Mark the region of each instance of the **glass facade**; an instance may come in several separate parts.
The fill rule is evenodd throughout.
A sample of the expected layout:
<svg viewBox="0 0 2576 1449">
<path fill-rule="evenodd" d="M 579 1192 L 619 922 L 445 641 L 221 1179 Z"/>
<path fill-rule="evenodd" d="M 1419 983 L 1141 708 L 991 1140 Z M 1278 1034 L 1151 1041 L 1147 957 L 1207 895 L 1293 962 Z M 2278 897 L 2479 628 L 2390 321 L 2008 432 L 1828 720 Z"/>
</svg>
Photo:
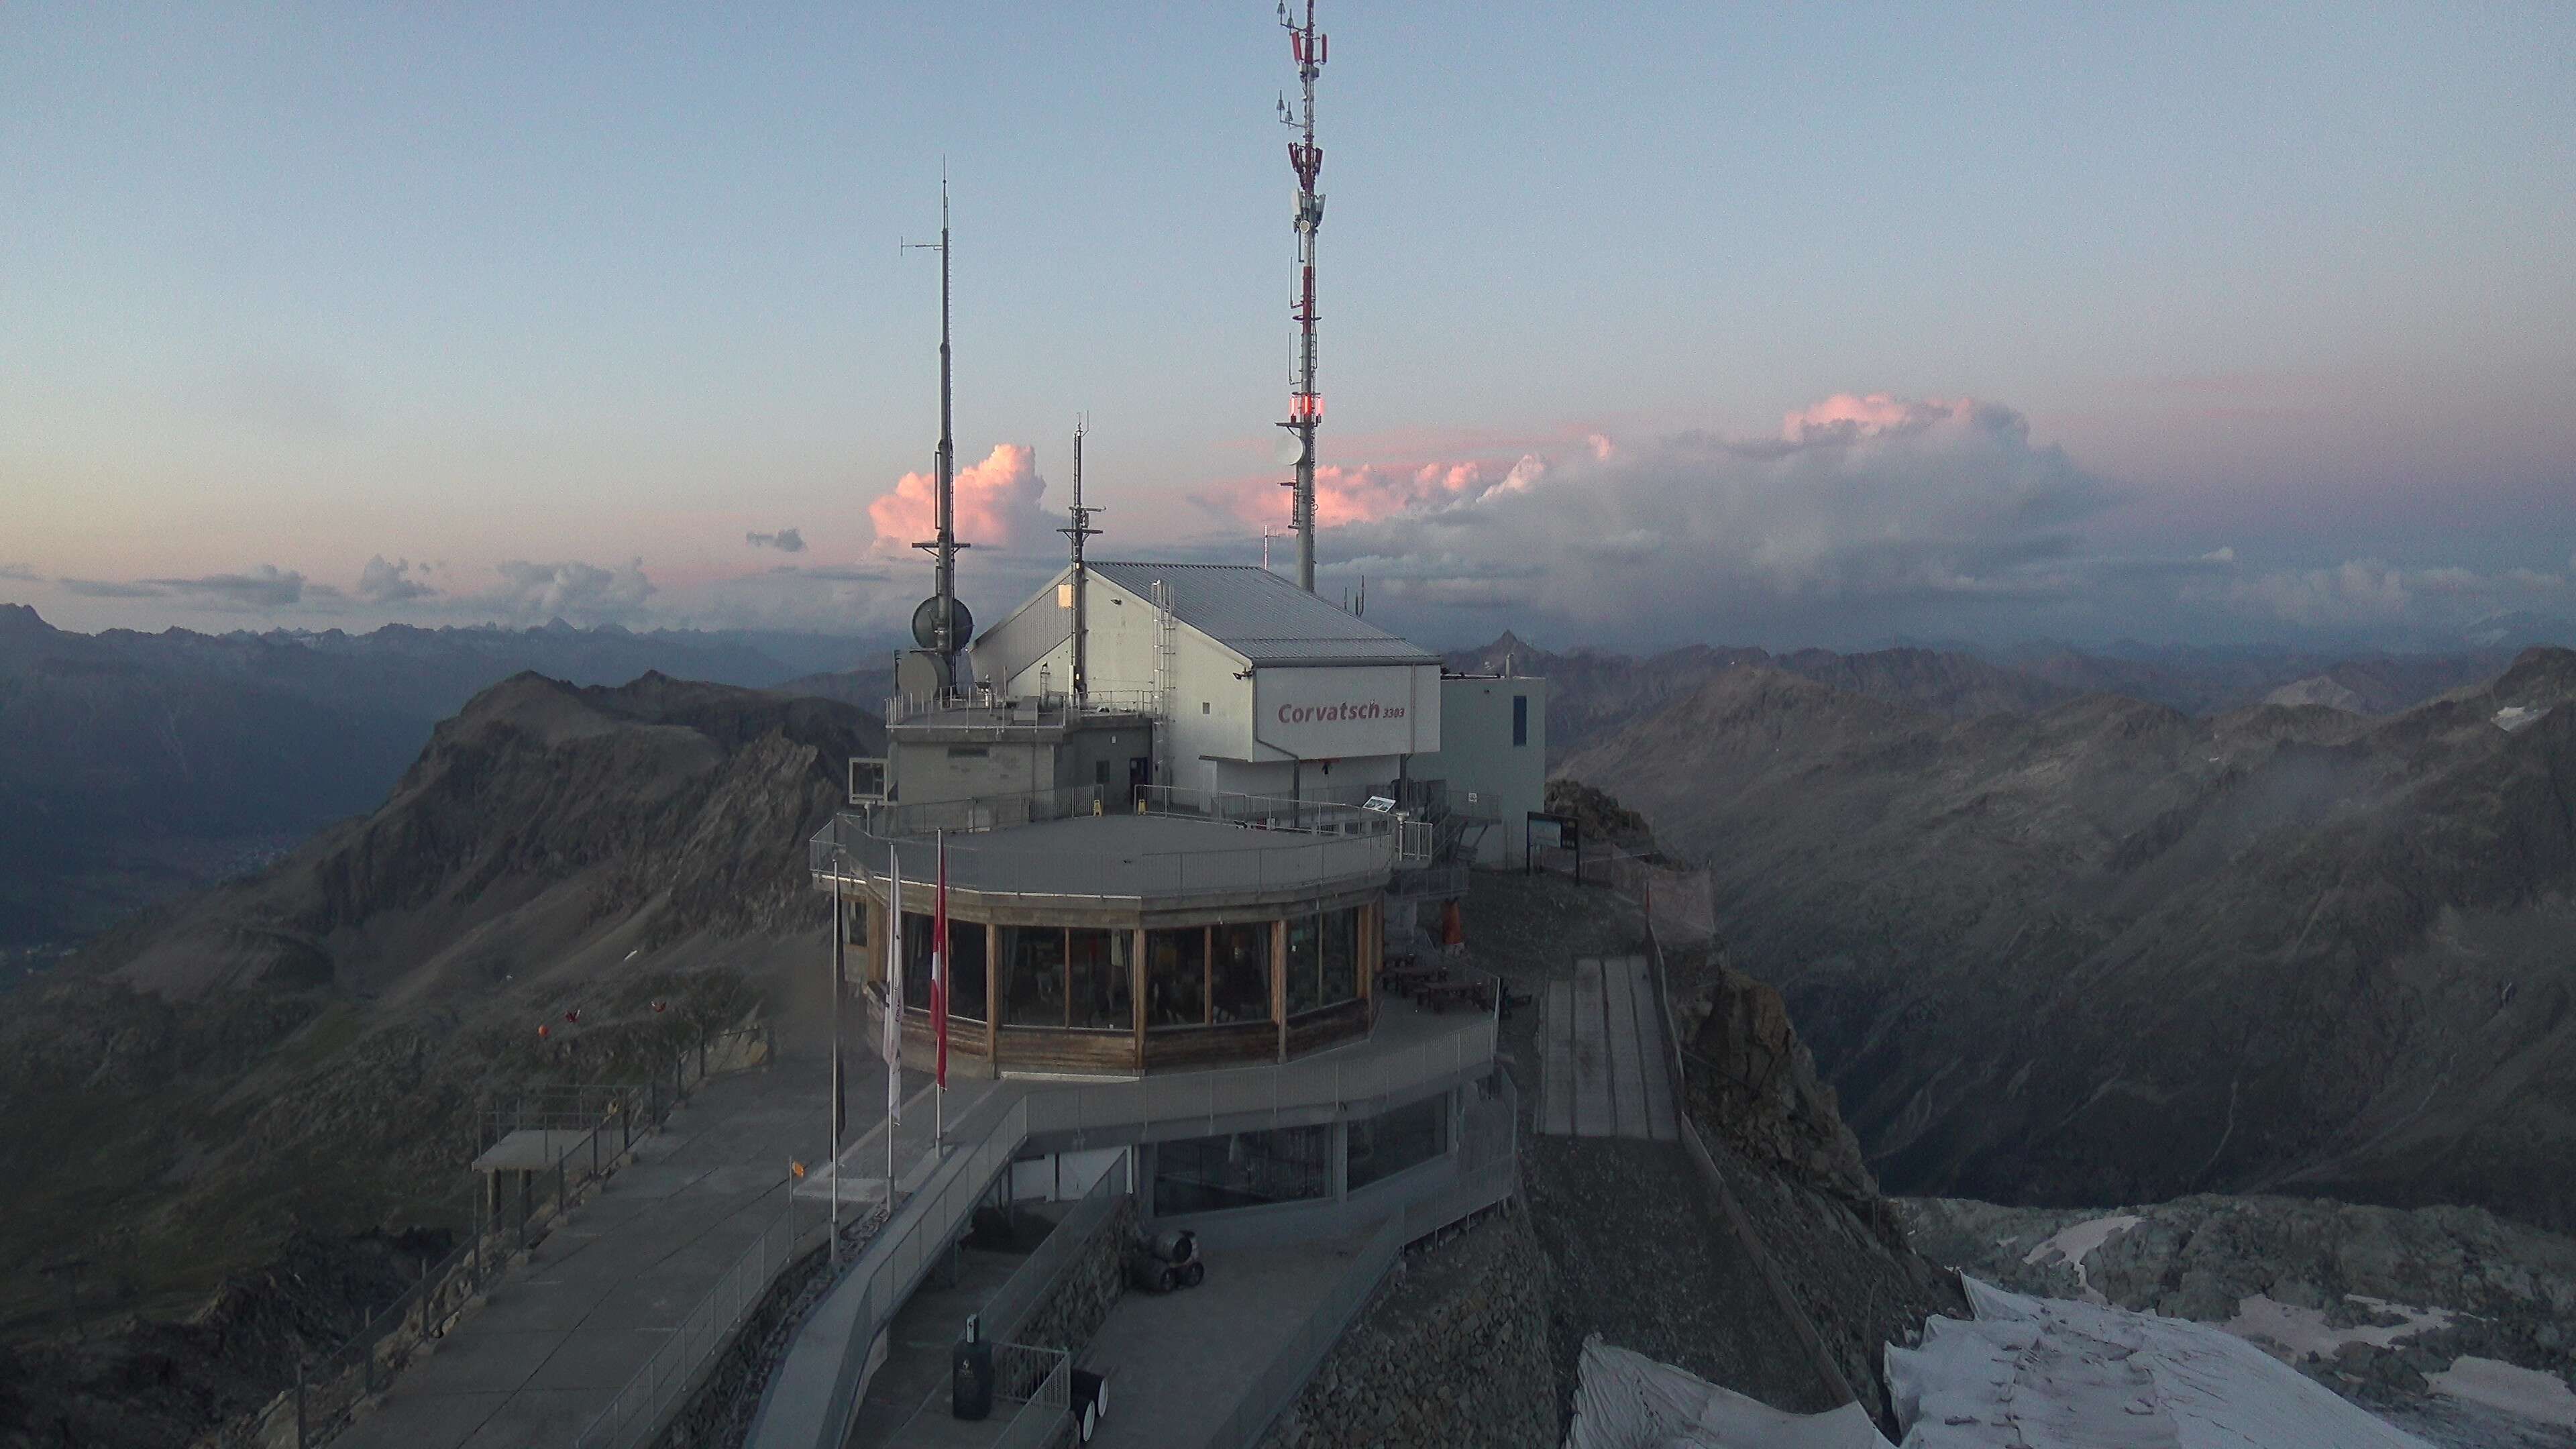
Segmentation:
<svg viewBox="0 0 2576 1449">
<path fill-rule="evenodd" d="M 1156 1145 L 1152 1206 L 1157 1215 L 1194 1213 L 1327 1197 L 1331 1193 L 1333 1134 L 1330 1126 L 1316 1125 L 1171 1141 Z"/>
<path fill-rule="evenodd" d="M 1285 961 L 1287 1006 L 1291 1016 L 1356 999 L 1359 993 L 1359 911 L 1355 908 L 1289 917 L 1286 926 L 1287 947 Z"/>
<path fill-rule="evenodd" d="M 1262 921 L 1212 927 L 1211 998 L 1213 1023 L 1271 1020 L 1270 972 L 1272 922 Z"/>
<path fill-rule="evenodd" d="M 1436 1097 L 1371 1118 L 1355 1120 L 1349 1124 L 1347 1186 L 1354 1191 L 1402 1170 L 1436 1159 L 1445 1150 L 1448 1106 L 1446 1097 Z"/>
<path fill-rule="evenodd" d="M 1066 931 L 1060 927 L 1004 927 L 999 929 L 1005 1026 L 1064 1026 L 1067 1021 L 1066 958 Z"/>
<path fill-rule="evenodd" d="M 1133 932 L 1125 930 L 1071 929 L 1067 933 L 1069 1027 L 1133 1031 L 1134 1019 L 1131 1001 Z"/>
<path fill-rule="evenodd" d="M 1207 1021 L 1208 927 L 1147 931 L 1147 982 L 1146 1018 L 1148 1029 L 1204 1025 Z"/>
<path fill-rule="evenodd" d="M 952 919 L 950 923 L 950 1014 L 953 1019 L 986 1020 L 988 925 Z M 933 917 L 923 913 L 903 913 L 904 1005 L 909 1009 L 925 1011 L 929 1008 L 933 927 Z"/>
</svg>

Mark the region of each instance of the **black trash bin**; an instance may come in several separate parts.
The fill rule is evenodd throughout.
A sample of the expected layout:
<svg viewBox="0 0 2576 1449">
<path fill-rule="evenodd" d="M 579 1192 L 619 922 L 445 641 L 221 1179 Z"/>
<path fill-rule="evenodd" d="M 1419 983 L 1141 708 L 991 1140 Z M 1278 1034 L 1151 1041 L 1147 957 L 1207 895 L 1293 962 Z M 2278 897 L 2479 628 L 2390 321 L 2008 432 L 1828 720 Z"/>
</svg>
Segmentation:
<svg viewBox="0 0 2576 1449">
<path fill-rule="evenodd" d="M 952 1415 L 959 1420 L 980 1421 L 990 1417 L 995 1397 L 995 1374 L 993 1348 L 989 1341 L 959 1341 L 952 1351 Z"/>
</svg>

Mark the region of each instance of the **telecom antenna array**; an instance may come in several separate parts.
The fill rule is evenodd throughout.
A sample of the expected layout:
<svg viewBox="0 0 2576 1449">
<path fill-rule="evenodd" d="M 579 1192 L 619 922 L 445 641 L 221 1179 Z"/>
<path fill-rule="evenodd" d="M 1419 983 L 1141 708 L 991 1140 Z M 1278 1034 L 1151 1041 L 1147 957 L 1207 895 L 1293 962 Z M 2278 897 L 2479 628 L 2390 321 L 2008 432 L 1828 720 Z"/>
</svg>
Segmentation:
<svg viewBox="0 0 2576 1449">
<path fill-rule="evenodd" d="M 1087 655 L 1087 573 L 1084 555 L 1086 540 L 1103 532 L 1090 524 L 1094 515 L 1108 510 L 1084 505 L 1082 493 L 1085 422 L 1078 419 L 1072 438 L 1072 495 L 1068 526 L 1058 530 L 1070 539 L 1069 600 L 1071 611 L 1071 697 L 1077 708 L 1087 702 L 1088 684 Z"/>
<path fill-rule="evenodd" d="M 935 459 L 936 495 L 936 538 L 913 545 L 934 555 L 935 593 L 915 610 L 911 629 L 920 651 L 936 658 L 938 692 L 944 694 L 956 688 L 956 655 L 973 633 L 972 617 L 955 592 L 955 554 L 970 545 L 956 541 L 954 534 L 954 449 L 952 415 L 951 282 L 948 186 L 943 166 L 941 239 L 935 243 L 902 244 L 908 249 L 930 249 L 939 252 L 941 268 L 940 432 Z"/>
<path fill-rule="evenodd" d="M 1290 0 L 1280 0 L 1279 22 L 1288 32 L 1302 90 L 1301 102 L 1293 106 L 1282 96 L 1279 103 L 1280 119 L 1301 135 L 1289 144 L 1289 157 L 1300 186 L 1294 223 L 1298 259 L 1291 314 L 1297 326 L 1292 367 L 1290 416 L 1281 425 L 1291 436 L 1282 451 L 1293 454 L 1294 468 L 1292 522 L 1298 543 L 1297 584 L 1311 594 L 1315 588 L 1315 437 L 1324 409 L 1317 386 L 1316 293 L 1317 241 L 1326 198 L 1315 188 L 1324 155 L 1315 140 L 1315 88 L 1328 52 L 1328 39 L 1315 26 L 1314 0 L 1303 0 L 1303 20 L 1294 17 Z"/>
</svg>

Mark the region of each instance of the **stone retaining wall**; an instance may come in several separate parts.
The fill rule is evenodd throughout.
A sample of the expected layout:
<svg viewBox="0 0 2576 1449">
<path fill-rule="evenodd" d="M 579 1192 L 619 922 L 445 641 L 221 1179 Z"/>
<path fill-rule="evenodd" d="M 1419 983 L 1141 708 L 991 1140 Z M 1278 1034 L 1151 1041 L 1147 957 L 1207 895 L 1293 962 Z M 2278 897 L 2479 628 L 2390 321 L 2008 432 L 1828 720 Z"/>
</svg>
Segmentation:
<svg viewBox="0 0 2576 1449">
<path fill-rule="evenodd" d="M 1136 1226 L 1137 1212 L 1133 1195 L 1122 1196 L 1021 1325 L 1010 1336 L 1019 1343 L 1070 1350 L 1078 1358 L 1125 1290 L 1124 1249 Z"/>
<path fill-rule="evenodd" d="M 1263 1449 L 1325 1449 L 1329 1446 L 1474 1446 L 1479 1449 L 1554 1449 L 1562 1437 L 1548 1354 L 1549 1269 L 1523 1213 L 1497 1213 L 1437 1246 L 1405 1254 L 1293 1403 L 1263 1439 Z"/>
</svg>

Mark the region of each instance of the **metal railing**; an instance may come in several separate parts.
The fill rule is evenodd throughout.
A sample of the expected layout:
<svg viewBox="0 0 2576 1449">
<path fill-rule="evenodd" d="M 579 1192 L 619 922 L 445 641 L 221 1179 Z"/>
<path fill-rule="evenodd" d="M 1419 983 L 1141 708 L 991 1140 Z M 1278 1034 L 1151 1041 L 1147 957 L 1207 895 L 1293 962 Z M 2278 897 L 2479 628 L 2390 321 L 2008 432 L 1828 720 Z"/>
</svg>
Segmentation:
<svg viewBox="0 0 2576 1449">
<path fill-rule="evenodd" d="M 1138 813 L 1181 816 L 1274 830 L 1291 830 L 1328 835 L 1372 835 L 1388 833 L 1395 822 L 1392 814 L 1365 809 L 1361 804 L 1316 795 L 1294 798 L 1199 790 L 1175 786 L 1147 785 L 1135 790 Z"/>
<path fill-rule="evenodd" d="M 1117 880 L 1116 890 L 1045 890 L 1046 874 L 1011 870 L 1002 862 L 1027 863 L 1036 859 L 1035 848 L 983 850 L 975 841 L 949 840 L 951 886 L 969 890 L 1002 889 L 1026 899 L 1129 903 L 1147 898 L 1195 893 L 1324 890 L 1381 877 L 1395 860 L 1395 838 L 1382 830 L 1375 834 L 1330 835 L 1298 832 L 1286 844 L 1248 843 L 1263 839 L 1258 833 L 1244 835 L 1242 844 L 1122 854 L 1102 865 L 1101 878 Z M 809 870 L 818 877 L 882 888 L 888 847 L 919 844 L 916 834 L 888 834 L 866 817 L 842 813 L 809 840 Z M 1060 860 L 1072 842 L 1049 842 L 1048 856 Z M 927 858 L 907 868 L 928 874 Z"/>
<path fill-rule="evenodd" d="M 933 721 L 945 728 L 992 732 L 1062 728 L 1069 720 L 1113 714 L 1157 715 L 1160 702 L 1151 689 L 1089 689 L 1079 702 L 1063 691 L 1052 690 L 1026 696 L 972 695 L 947 699 L 900 695 L 886 698 L 884 718 L 888 725 Z"/>
<path fill-rule="evenodd" d="M 972 797 L 953 801 L 871 806 L 860 818 L 869 836 L 889 841 L 928 839 L 935 832 L 967 834 L 1101 814 L 1107 807 L 1106 787 L 1091 785 Z"/>
<path fill-rule="evenodd" d="M 284 1441 L 300 1449 L 320 1449 L 349 1426 L 359 1405 L 389 1386 L 426 1340 L 439 1337 L 495 1277 L 618 1167 L 639 1139 L 659 1125 L 677 1103 L 706 1079 L 766 1061 L 770 1040 L 767 1026 L 757 1025 L 712 1035 L 675 1058 L 671 1077 L 640 1084 L 538 1085 L 480 1116 L 478 1146 L 486 1147 L 513 1131 L 578 1134 L 553 1157 L 550 1165 L 519 1172 L 515 1199 L 478 1192 L 465 1241 L 438 1262 L 424 1267 L 413 1285 L 370 1316 L 357 1332 L 321 1355 L 299 1363 L 297 1383 L 261 1410 L 233 1424 L 214 1441 L 220 1444 Z M 291 1413 L 293 1438 L 284 1437 Z"/>
<path fill-rule="evenodd" d="M 1129 1191 L 1123 1167 L 1104 1170 L 1099 1179 L 986 1302 L 980 1316 L 987 1332 L 998 1339 L 1016 1339 L 1039 1307 Z"/>
<path fill-rule="evenodd" d="M 771 1381 L 748 1440 L 753 1445 L 827 1449 L 844 1441 L 863 1389 L 871 1346 L 932 1266 L 957 1239 L 974 1206 L 1005 1171 L 1029 1133 L 1026 1097 L 1007 1089 L 983 1099 L 952 1127 L 946 1155 L 820 1302 Z"/>
<path fill-rule="evenodd" d="M 679 1325 L 663 1345 L 576 1437 L 573 1449 L 610 1449 L 640 1442 L 687 1394 L 703 1365 L 730 1343 L 745 1319 L 788 1265 L 822 1248 L 830 1224 L 819 1216 L 799 1227 L 792 1195 L 778 1216 Z"/>
<path fill-rule="evenodd" d="M 1070 1416 L 1071 1356 L 1068 1352 L 1000 1342 L 996 1347 L 997 1398 L 1016 1401 L 1021 1405 L 994 1443 L 996 1449 L 1047 1449 L 1063 1440 L 1073 1428 Z M 1016 1378 L 1023 1381 L 1024 1392 L 1014 1393 L 1004 1387 Z M 1034 1370 L 1038 1376 L 1031 1382 L 1025 1377 Z M 1005 1370 L 1006 1354 L 1012 1366 Z"/>
<path fill-rule="evenodd" d="M 1276 1122 L 1303 1114 L 1318 1122 L 1342 1112 L 1365 1116 L 1445 1087 L 1482 1077 L 1491 1072 L 1497 1041 L 1497 1014 L 1462 1017 L 1458 1026 L 1410 1046 L 1393 1049 L 1342 1049 L 1285 1063 L 1148 1075 L 1125 1081 L 1050 1085 L 1028 1098 L 1030 1132 L 1080 1141 L 1088 1131 L 1115 1132 L 1119 1141 L 1216 1133 L 1219 1121 L 1256 1117 Z"/>
</svg>

